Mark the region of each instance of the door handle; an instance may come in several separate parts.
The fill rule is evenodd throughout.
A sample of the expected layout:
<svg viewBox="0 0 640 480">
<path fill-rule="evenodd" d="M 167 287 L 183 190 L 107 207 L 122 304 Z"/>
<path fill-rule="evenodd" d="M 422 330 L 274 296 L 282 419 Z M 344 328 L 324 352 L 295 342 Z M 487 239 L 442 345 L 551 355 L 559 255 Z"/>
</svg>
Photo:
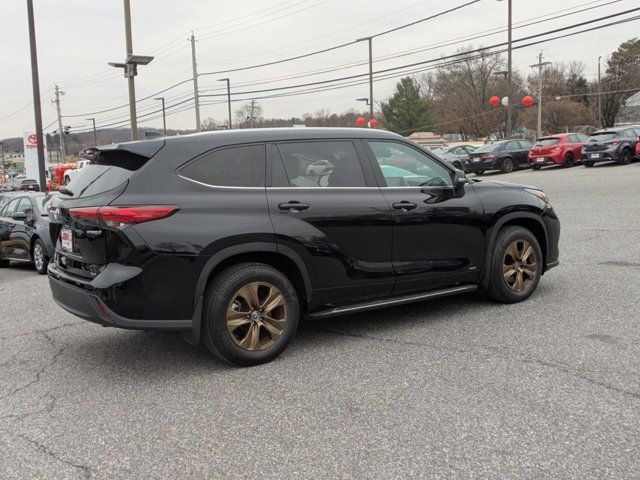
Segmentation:
<svg viewBox="0 0 640 480">
<path fill-rule="evenodd" d="M 296 201 L 289 201 L 291 202 L 280 203 L 278 206 L 279 209 L 284 211 L 288 211 L 297 212 L 308 209 L 310 205 Z"/>
<path fill-rule="evenodd" d="M 395 209 L 406 211 L 412 210 L 417 208 L 417 204 L 412 202 L 404 201 L 400 202 L 392 203 L 392 207 Z"/>
</svg>

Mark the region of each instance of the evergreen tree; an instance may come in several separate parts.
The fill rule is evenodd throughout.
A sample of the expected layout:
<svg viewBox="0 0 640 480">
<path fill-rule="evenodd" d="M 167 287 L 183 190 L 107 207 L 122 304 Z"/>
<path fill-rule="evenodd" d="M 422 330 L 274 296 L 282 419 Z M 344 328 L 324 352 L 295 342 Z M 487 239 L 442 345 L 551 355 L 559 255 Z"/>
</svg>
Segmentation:
<svg viewBox="0 0 640 480">
<path fill-rule="evenodd" d="M 432 109 L 429 101 L 421 96 L 419 86 L 415 80 L 411 77 L 404 77 L 397 84 L 396 91 L 388 101 L 381 104 L 381 109 L 383 116 L 383 123 L 388 129 L 401 135 L 407 136 L 416 131 L 427 131 L 431 129 L 434 122 Z"/>
</svg>

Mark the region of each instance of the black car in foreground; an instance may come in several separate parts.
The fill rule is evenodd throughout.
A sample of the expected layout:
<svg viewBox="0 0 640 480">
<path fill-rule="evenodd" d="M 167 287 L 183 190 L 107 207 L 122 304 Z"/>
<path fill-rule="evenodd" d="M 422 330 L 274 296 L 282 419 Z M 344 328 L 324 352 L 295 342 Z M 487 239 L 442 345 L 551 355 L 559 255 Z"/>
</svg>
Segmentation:
<svg viewBox="0 0 640 480">
<path fill-rule="evenodd" d="M 43 274 L 47 273 L 47 267 L 49 260 L 54 254 L 54 245 L 51 239 L 48 215 L 48 206 L 52 196 L 44 193 L 23 193 L 12 195 L 7 203 L 0 207 L 0 267 L 8 267 L 10 261 L 21 262 L 31 262 L 38 273 Z"/>
<path fill-rule="evenodd" d="M 22 180 L 19 189 L 23 191 L 40 191 L 40 187 L 36 179 L 26 179 Z"/>
<path fill-rule="evenodd" d="M 583 166 L 592 167 L 595 163 L 605 161 L 609 162 L 613 161 L 625 165 L 630 163 L 634 158 L 636 146 L 640 133 L 640 127 L 636 126 L 626 126 L 628 127 L 610 128 L 593 132 L 583 147 L 581 157 Z"/>
<path fill-rule="evenodd" d="M 544 193 L 533 187 L 467 179 L 463 173 L 396 134 L 369 129 L 285 128 L 214 132 L 97 147 L 101 153 L 67 185 L 50 210 L 53 236 L 57 239 L 55 256 L 49 265 L 49 281 L 55 301 L 71 313 L 100 325 L 132 329 L 180 330 L 191 344 L 202 340 L 212 352 L 225 360 L 245 366 L 269 361 L 282 352 L 293 336 L 301 316 L 317 319 L 468 292 L 481 289 L 500 302 L 519 302 L 531 296 L 543 274 L 558 263 L 559 220 Z M 308 166 L 324 159 L 334 166 L 322 175 L 309 174 Z"/>
<path fill-rule="evenodd" d="M 464 172 L 471 172 L 481 175 L 488 170 L 499 170 L 505 173 L 509 173 L 516 169 L 528 167 L 528 153 L 533 145 L 530 141 L 521 139 L 515 139 L 500 141 L 485 145 L 480 147 L 470 154 L 464 165 Z"/>
</svg>

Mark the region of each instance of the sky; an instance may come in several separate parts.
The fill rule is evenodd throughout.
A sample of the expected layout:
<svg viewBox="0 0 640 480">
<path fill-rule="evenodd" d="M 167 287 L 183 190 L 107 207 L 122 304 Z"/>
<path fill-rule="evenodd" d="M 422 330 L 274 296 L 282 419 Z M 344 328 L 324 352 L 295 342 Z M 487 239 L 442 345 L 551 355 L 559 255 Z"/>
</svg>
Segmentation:
<svg viewBox="0 0 640 480">
<path fill-rule="evenodd" d="M 156 56 L 149 65 L 139 67 L 136 86 L 140 126 L 161 129 L 158 95 L 166 97 L 168 128 L 195 129 L 195 113 L 190 99 L 193 95 L 190 37 L 192 30 L 195 35 L 200 95 L 220 95 L 201 98 L 201 118 L 227 119 L 226 86 L 217 79 L 229 76 L 232 91 L 239 92 L 233 105 L 234 110 L 251 98 L 285 92 L 243 93 L 258 89 L 266 89 L 368 73 L 366 41 L 295 61 L 229 73 L 214 72 L 278 60 L 345 43 L 415 21 L 464 4 L 471 0 L 237 0 L 230 2 L 207 0 L 132 0 L 133 53 Z M 123 0 L 34 0 L 43 123 L 49 133 L 57 128 L 55 108 L 52 102 L 56 82 L 65 93 L 61 101 L 64 124 L 79 132 L 90 129 L 89 118 L 94 117 L 98 126 L 128 126 L 127 86 L 121 70 L 107 66 L 108 61 L 123 62 L 125 57 Z M 466 46 L 489 46 L 506 40 L 507 1 L 483 0 L 450 13 L 373 39 L 374 71 L 442 57 Z M 0 52 L 3 66 L 0 78 L 0 138 L 19 136 L 34 127 L 26 1 L 1 1 Z M 542 48 L 545 61 L 558 62 L 583 61 L 587 80 L 596 78 L 598 56 L 608 57 L 621 42 L 636 37 L 640 20 L 513 51 L 514 67 L 527 75 Z M 513 0 L 514 39 L 639 7 L 639 0 Z M 368 96 L 367 78 L 361 77 L 362 85 L 258 100 L 265 116 L 285 118 L 323 110 L 333 113 L 367 108 L 355 99 Z M 398 77 L 374 82 L 374 101 L 381 102 L 392 94 Z M 416 49 L 422 51 L 396 58 L 383 57 Z M 469 40 L 470 36 L 486 32 L 485 38 Z M 519 26 L 537 20 L 545 20 L 532 26 Z M 160 93 L 180 81 L 186 82 Z"/>
</svg>

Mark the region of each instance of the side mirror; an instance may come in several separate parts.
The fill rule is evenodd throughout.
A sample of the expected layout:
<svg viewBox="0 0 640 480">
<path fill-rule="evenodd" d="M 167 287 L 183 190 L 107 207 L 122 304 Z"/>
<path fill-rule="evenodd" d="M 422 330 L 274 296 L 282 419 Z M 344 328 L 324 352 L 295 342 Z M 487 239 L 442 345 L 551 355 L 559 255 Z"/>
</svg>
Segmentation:
<svg viewBox="0 0 640 480">
<path fill-rule="evenodd" d="M 460 170 L 456 169 L 454 174 L 453 185 L 454 183 L 454 188 L 458 188 L 468 183 L 468 180 L 464 172 Z"/>
<path fill-rule="evenodd" d="M 14 220 L 24 221 L 27 217 L 27 214 L 23 212 L 15 212 L 12 216 L 11 218 Z"/>
</svg>

